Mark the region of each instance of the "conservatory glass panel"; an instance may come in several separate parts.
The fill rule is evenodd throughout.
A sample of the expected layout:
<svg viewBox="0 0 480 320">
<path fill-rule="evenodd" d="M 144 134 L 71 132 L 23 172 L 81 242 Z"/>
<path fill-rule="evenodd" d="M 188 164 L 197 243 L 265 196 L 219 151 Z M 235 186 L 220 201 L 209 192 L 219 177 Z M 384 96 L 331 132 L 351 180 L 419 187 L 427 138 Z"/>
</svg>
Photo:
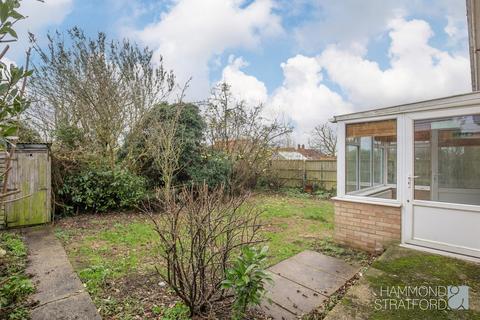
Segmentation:
<svg viewBox="0 0 480 320">
<path fill-rule="evenodd" d="M 357 177 L 358 171 L 357 165 L 358 153 L 358 146 L 354 145 L 348 145 L 347 147 L 346 154 L 347 172 L 346 191 L 348 192 L 353 191 L 358 189 Z"/>
<path fill-rule="evenodd" d="M 414 198 L 418 200 L 424 200 L 464 204 L 480 205 L 480 114 L 454 117 L 415 121 L 414 125 L 415 131 L 415 141 L 414 145 L 415 153 L 414 171 L 415 181 Z"/>
<path fill-rule="evenodd" d="M 396 153 L 397 145 L 396 120 L 388 120 L 384 121 L 380 121 L 351 124 L 346 124 L 346 193 L 352 195 L 396 199 L 396 174 L 397 166 Z"/>
</svg>

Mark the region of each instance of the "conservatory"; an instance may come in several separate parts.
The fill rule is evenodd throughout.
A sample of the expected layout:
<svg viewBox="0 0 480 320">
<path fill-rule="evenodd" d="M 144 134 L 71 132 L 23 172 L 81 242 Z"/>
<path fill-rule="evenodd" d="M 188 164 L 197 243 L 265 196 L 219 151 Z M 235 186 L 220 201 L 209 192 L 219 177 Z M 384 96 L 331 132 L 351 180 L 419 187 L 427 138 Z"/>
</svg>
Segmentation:
<svg viewBox="0 0 480 320">
<path fill-rule="evenodd" d="M 335 200 L 335 237 L 338 242 L 372 251 L 381 249 L 389 242 L 397 242 L 476 257 L 480 257 L 480 92 L 338 116 L 331 121 L 338 123 L 337 196 Z"/>
</svg>

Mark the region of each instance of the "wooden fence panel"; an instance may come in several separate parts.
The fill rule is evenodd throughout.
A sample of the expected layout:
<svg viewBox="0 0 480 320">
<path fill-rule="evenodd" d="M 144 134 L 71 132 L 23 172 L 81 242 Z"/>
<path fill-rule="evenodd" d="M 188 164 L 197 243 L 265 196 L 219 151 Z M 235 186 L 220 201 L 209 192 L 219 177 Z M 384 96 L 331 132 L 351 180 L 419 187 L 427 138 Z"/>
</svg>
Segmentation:
<svg viewBox="0 0 480 320">
<path fill-rule="evenodd" d="M 302 187 L 306 184 L 312 184 L 317 187 L 329 190 L 336 188 L 336 160 L 272 160 L 271 169 L 275 176 L 283 182 L 286 187 Z"/>
</svg>

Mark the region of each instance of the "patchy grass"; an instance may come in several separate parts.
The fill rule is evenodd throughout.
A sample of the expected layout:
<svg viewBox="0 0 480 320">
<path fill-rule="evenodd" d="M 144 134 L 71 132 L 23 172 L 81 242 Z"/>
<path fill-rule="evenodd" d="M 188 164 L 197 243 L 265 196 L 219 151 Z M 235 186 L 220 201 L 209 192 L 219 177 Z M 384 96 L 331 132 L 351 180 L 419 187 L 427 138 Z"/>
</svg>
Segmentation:
<svg viewBox="0 0 480 320">
<path fill-rule="evenodd" d="M 19 319 L 30 319 L 29 309 L 33 304 L 28 298 L 35 290 L 34 286 L 29 277 L 25 274 L 25 270 L 27 262 L 27 249 L 20 236 L 14 233 L 9 233 L 5 232 L 0 234 L 0 319 L 8 319 L 12 320 Z"/>
<path fill-rule="evenodd" d="M 297 196 L 282 194 L 258 194 L 255 198 L 256 203 L 263 210 L 262 217 L 262 223 L 264 224 L 263 235 L 268 240 L 268 244 L 270 248 L 269 264 L 274 264 L 300 252 L 306 249 L 315 249 L 315 243 L 322 239 L 331 236 L 333 232 L 333 205 L 331 201 L 318 199 L 305 194 Z"/>
<path fill-rule="evenodd" d="M 178 303 L 178 299 L 161 281 L 155 272 L 155 267 L 162 268 L 162 262 L 156 259 L 158 247 L 158 237 L 149 218 L 137 213 L 113 213 L 100 215 L 87 215 L 63 219 L 59 222 L 55 232 L 57 237 L 63 242 L 71 262 L 83 282 L 86 286 L 101 314 L 104 319 L 131 319 L 137 317 L 144 319 L 182 319 L 182 305 Z M 315 249 L 317 242 L 332 235 L 333 227 L 333 206 L 331 202 L 306 195 L 299 196 L 268 194 L 256 194 L 253 200 L 262 210 L 263 236 L 267 239 L 270 250 L 269 264 L 274 264 L 306 249 Z"/>
<path fill-rule="evenodd" d="M 156 263 L 155 258 L 155 251 L 157 240 L 157 236 L 149 219 L 142 215 L 113 214 L 106 216 L 84 216 L 78 218 L 83 220 L 81 226 L 77 225 L 73 226 L 69 225 L 75 218 L 64 219 L 56 229 L 56 235 L 64 244 L 74 267 L 80 274 L 82 280 L 92 280 L 92 283 L 101 283 L 104 278 L 110 277 L 117 278 L 131 272 L 139 272 L 153 270 Z M 98 286 L 92 285 L 93 290 Z"/>
<path fill-rule="evenodd" d="M 348 293 L 329 315 L 326 319 L 342 319 L 346 318 L 367 319 L 480 319 L 480 265 L 452 258 L 416 251 L 395 246 L 386 251 L 379 259 L 375 261 L 362 279 L 350 289 Z M 451 285 L 456 286 L 465 285 L 470 287 L 469 298 L 470 310 L 466 311 L 444 310 L 422 310 L 418 307 L 407 309 L 386 308 L 382 306 L 383 301 L 378 299 L 392 298 L 398 300 L 396 296 L 381 295 L 381 288 L 386 288 L 410 286 L 415 287 L 426 286 L 433 287 Z M 436 297 L 431 296 L 427 299 Z"/>
</svg>

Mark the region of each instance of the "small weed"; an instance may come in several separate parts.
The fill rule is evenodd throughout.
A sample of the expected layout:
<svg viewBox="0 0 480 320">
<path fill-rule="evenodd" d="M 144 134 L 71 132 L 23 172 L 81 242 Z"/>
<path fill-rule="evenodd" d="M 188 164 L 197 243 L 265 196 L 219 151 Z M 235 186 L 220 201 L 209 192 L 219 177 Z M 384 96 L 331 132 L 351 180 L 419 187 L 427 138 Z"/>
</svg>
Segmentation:
<svg viewBox="0 0 480 320">
<path fill-rule="evenodd" d="M 27 255 L 27 251 L 25 246 L 22 240 L 16 235 L 12 233 L 5 233 L 1 235 L 1 239 L 2 245 L 9 254 L 14 256 L 17 257 L 24 257 Z"/>
<path fill-rule="evenodd" d="M 152 307 L 152 313 L 156 315 L 160 315 L 162 312 L 162 307 L 158 306 L 156 306 L 156 305 Z"/>
<path fill-rule="evenodd" d="M 177 303 L 171 308 L 165 308 L 162 315 L 161 320 L 186 320 L 190 319 L 189 314 L 189 308 L 185 305 L 182 303 Z"/>
<path fill-rule="evenodd" d="M 28 310 L 24 307 L 20 307 L 17 307 L 9 314 L 8 319 L 11 320 L 23 320 L 28 319 L 30 318 L 30 314 Z"/>
</svg>

